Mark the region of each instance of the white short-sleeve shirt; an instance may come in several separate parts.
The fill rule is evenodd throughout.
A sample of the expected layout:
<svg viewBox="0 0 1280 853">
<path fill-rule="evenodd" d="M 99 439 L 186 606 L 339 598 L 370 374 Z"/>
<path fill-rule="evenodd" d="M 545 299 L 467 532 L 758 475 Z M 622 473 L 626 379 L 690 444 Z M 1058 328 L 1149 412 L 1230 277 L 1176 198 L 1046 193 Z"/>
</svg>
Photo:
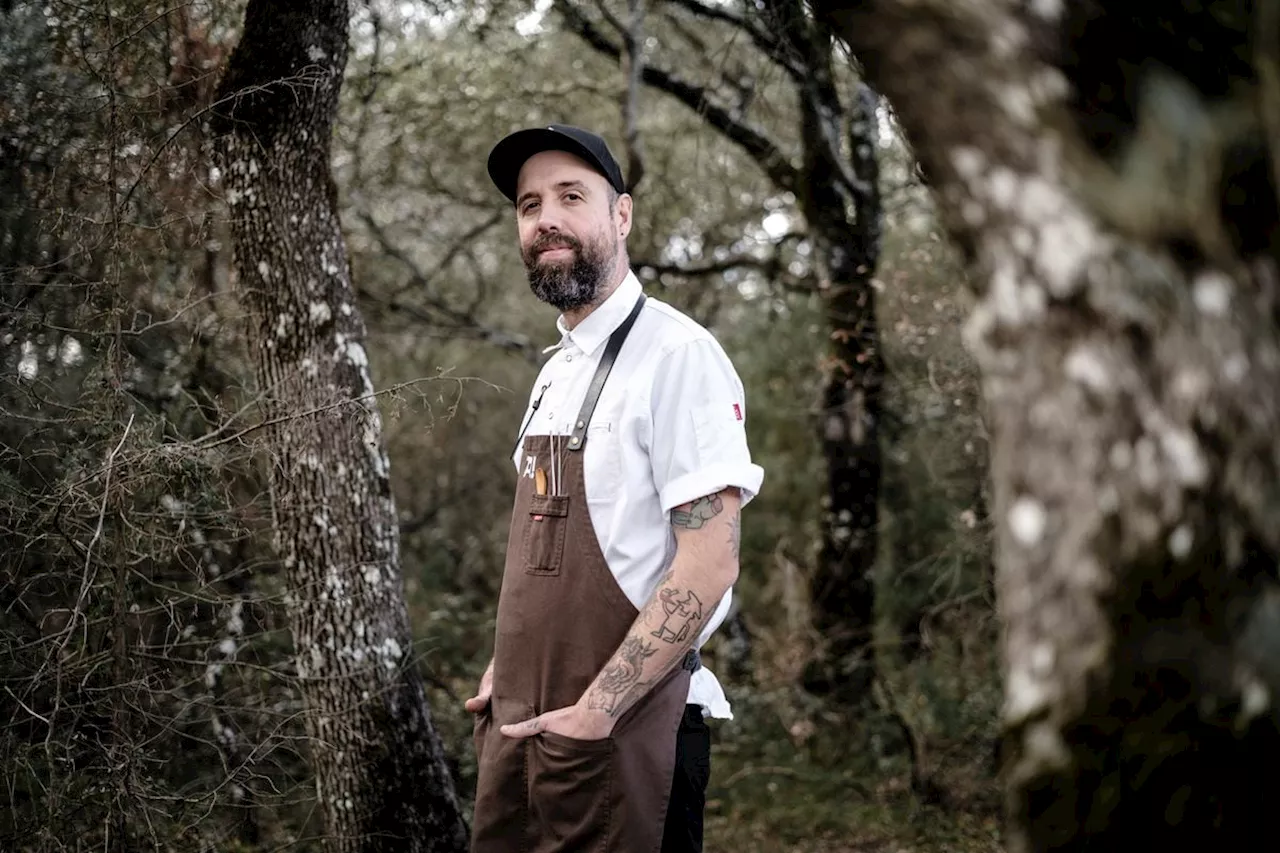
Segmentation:
<svg viewBox="0 0 1280 853">
<path fill-rule="evenodd" d="M 740 489 L 744 506 L 758 493 L 765 472 L 751 460 L 745 433 L 746 407 L 742 383 L 722 347 L 707 330 L 673 307 L 648 297 L 606 382 L 589 425 L 583 463 L 589 513 L 606 562 L 628 598 L 639 610 L 651 597 L 675 553 L 675 538 L 668 518 L 672 508 L 731 486 Z M 571 331 L 560 317 L 557 323 L 562 338 L 534 384 L 523 420 L 528 435 L 569 435 L 608 339 L 631 312 L 642 288 L 631 272 L 613 294 Z M 732 719 L 730 708 L 718 679 L 705 666 L 693 675 L 688 702 L 702 706 L 704 715 Z M 731 605 L 731 589 L 705 624 L 696 644 L 700 647 L 722 623 Z M 517 472 L 521 471 L 522 451 L 518 445 L 513 457 Z"/>
</svg>

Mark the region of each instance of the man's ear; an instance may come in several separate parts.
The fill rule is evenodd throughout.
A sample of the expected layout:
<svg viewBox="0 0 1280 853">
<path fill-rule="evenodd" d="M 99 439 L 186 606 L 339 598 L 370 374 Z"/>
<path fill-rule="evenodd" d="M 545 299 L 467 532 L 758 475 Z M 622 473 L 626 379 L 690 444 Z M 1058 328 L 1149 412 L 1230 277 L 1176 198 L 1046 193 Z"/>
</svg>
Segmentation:
<svg viewBox="0 0 1280 853">
<path fill-rule="evenodd" d="M 624 193 L 619 195 L 616 204 L 619 236 L 624 239 L 628 236 L 632 226 L 632 207 L 633 201 L 630 194 Z"/>
</svg>

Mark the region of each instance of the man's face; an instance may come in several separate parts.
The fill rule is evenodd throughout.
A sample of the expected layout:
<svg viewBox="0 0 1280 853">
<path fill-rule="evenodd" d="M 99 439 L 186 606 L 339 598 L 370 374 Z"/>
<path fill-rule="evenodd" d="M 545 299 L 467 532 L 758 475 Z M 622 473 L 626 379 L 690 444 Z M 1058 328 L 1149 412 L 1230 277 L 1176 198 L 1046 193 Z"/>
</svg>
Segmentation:
<svg viewBox="0 0 1280 853">
<path fill-rule="evenodd" d="M 630 226 L 630 196 L 622 196 L 611 206 L 608 181 L 579 158 L 566 152 L 550 151 L 534 154 L 523 166 L 518 177 L 516 210 L 522 255 L 534 294 L 563 312 L 595 304 L 615 273 L 619 250 Z"/>
</svg>

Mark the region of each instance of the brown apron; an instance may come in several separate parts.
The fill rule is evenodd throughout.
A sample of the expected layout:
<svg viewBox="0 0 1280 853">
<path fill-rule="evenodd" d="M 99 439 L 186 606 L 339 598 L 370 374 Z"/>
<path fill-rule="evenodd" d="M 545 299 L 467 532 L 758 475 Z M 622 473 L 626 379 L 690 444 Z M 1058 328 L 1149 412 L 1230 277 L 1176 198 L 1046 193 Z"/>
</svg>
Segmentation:
<svg viewBox="0 0 1280 853">
<path fill-rule="evenodd" d="M 639 614 L 608 569 L 588 512 L 582 462 L 586 428 L 612 363 L 644 300 L 642 295 L 629 317 L 610 338 L 571 436 L 555 436 L 558 494 L 537 494 L 531 470 L 551 470 L 553 436 L 526 436 L 498 608 L 492 695 L 489 707 L 476 716 L 475 739 L 479 768 L 471 846 L 472 853 L 597 853 L 652 853 L 660 848 L 676 756 L 676 737 L 697 655 L 692 653 L 617 721 L 610 738 L 587 742 L 547 732 L 525 739 L 507 738 L 498 727 L 576 703 L 621 643 Z"/>
</svg>

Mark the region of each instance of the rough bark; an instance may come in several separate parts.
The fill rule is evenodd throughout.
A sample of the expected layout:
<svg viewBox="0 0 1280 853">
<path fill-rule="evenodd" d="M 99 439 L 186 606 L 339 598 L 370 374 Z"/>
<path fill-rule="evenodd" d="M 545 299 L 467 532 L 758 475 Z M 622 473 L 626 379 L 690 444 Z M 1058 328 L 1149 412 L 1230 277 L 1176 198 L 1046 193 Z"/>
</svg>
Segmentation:
<svg viewBox="0 0 1280 853">
<path fill-rule="evenodd" d="M 399 534 L 379 416 L 364 345 L 365 329 L 357 311 L 329 166 L 329 145 L 347 51 L 348 6 L 343 0 L 279 3 L 252 0 L 246 10 L 244 33 L 220 85 L 216 145 L 231 217 L 239 292 L 256 320 L 252 342 L 266 419 L 276 548 L 286 569 L 298 683 L 306 704 L 306 729 L 328 849 L 335 851 L 458 851 L 466 848 L 466 829 L 414 660 L 398 556 Z"/>
<path fill-rule="evenodd" d="M 814 7 L 850 44 L 868 78 L 892 103 L 933 186 L 950 230 L 967 254 L 980 299 L 966 330 L 980 367 L 990 419 L 997 583 L 1003 628 L 1005 777 L 1010 850 L 1130 850 L 1136 837 L 1146 849 L 1252 848 L 1266 838 L 1280 794 L 1280 732 L 1273 697 L 1280 688 L 1280 592 L 1276 568 L 1280 545 L 1280 283 L 1276 271 L 1276 197 L 1266 139 L 1277 101 L 1256 59 L 1274 55 L 1275 28 L 1259 29 L 1250 14 L 1273 14 L 1273 3 L 1132 4 L 943 0 L 871 0 L 845 8 L 819 0 Z"/>
</svg>

